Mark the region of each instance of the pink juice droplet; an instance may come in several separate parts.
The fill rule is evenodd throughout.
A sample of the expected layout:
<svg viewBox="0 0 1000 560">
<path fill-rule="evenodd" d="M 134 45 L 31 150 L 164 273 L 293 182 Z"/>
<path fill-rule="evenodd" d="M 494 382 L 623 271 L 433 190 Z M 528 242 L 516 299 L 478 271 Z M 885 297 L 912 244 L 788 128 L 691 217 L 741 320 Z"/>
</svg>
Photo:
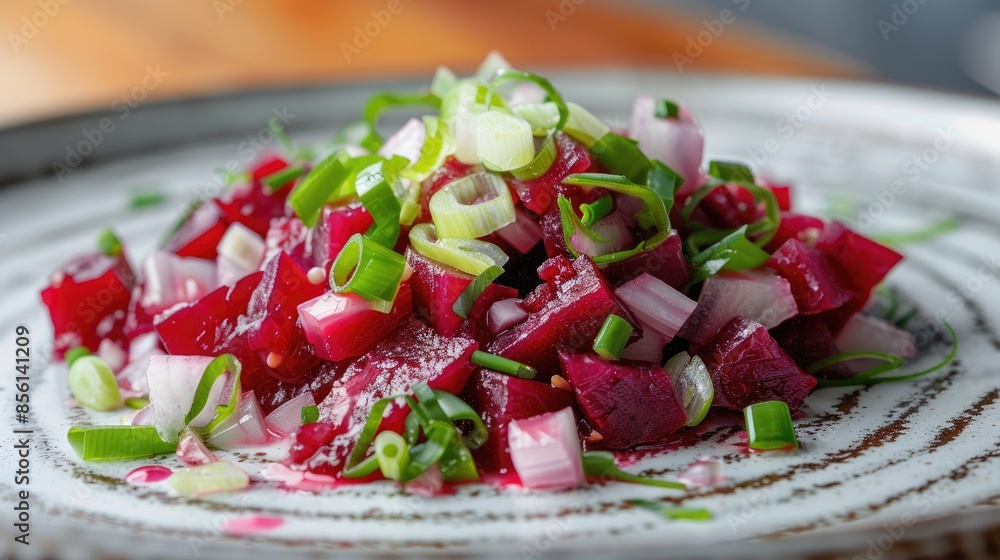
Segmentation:
<svg viewBox="0 0 1000 560">
<path fill-rule="evenodd" d="M 224 528 L 224 532 L 235 535 L 249 535 L 272 530 L 284 524 L 284 520 L 276 517 L 262 516 L 248 516 L 234 519 L 226 524 Z"/>
<path fill-rule="evenodd" d="M 173 473 L 171 469 L 166 467 L 155 465 L 150 465 L 137 468 L 129 473 L 125 477 L 125 481 L 130 484 L 135 485 L 148 485 L 158 483 L 163 481 L 170 477 Z"/>
<path fill-rule="evenodd" d="M 692 487 L 711 487 L 723 485 L 725 481 L 723 462 L 715 457 L 704 456 L 694 462 L 683 470 L 681 472 L 678 477 L 679 481 L 684 483 Z"/>
</svg>

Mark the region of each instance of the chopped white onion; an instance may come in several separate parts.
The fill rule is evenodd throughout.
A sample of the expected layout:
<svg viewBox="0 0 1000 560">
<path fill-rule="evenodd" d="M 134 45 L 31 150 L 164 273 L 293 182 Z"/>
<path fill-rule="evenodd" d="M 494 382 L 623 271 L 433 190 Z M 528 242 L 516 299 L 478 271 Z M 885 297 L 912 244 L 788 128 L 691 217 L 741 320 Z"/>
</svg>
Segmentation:
<svg viewBox="0 0 1000 560">
<path fill-rule="evenodd" d="M 639 321 L 647 325 L 664 339 L 664 343 L 671 341 L 694 310 L 697 304 L 682 293 L 660 280 L 646 273 L 639 276 L 618 288 L 615 293 Z"/>
<path fill-rule="evenodd" d="M 207 443 L 222 449 L 228 449 L 236 447 L 262 445 L 268 442 L 268 433 L 264 421 L 264 417 L 254 392 L 250 391 L 242 396 L 236 411 L 215 427 L 207 437 Z"/>
<path fill-rule="evenodd" d="M 256 233 L 240 223 L 233 223 L 228 228 L 217 246 L 218 259 L 216 273 L 218 286 L 227 286 L 232 285 L 247 275 L 256 271 L 261 267 L 266 250 L 266 244 L 263 238 Z"/>
<path fill-rule="evenodd" d="M 720 486 L 725 484 L 724 467 L 724 463 L 718 458 L 707 456 L 703 456 L 682 470 L 678 475 L 678 481 L 683 483 L 693 488 L 712 487 Z"/>
<path fill-rule="evenodd" d="M 164 441 L 176 441 L 178 434 L 185 426 L 185 417 L 191 408 L 197 388 L 207 367 L 212 361 L 213 357 L 162 355 L 150 357 L 147 370 L 150 406 L 154 407 L 153 423 L 156 427 L 159 435 Z M 216 380 L 209 395 L 208 403 L 200 414 L 189 424 L 193 427 L 203 427 L 211 421 L 215 414 L 215 403 L 219 402 L 229 374 Z"/>
<path fill-rule="evenodd" d="M 851 317 L 844 326 L 838 335 L 835 342 L 837 349 L 841 352 L 874 352 L 885 353 L 899 356 L 905 360 L 915 355 L 917 350 L 915 339 L 911 333 L 907 332 L 884 320 L 858 313 Z M 863 359 L 844 362 L 841 365 L 852 373 L 860 373 L 883 362 L 873 360 Z"/>
<path fill-rule="evenodd" d="M 661 336 L 651 327 L 639 321 L 639 324 L 642 329 L 642 334 L 640 338 L 627 346 L 622 353 L 621 359 L 654 363 L 658 365 L 662 363 L 663 355 L 663 349 L 666 344 Z"/>
<path fill-rule="evenodd" d="M 219 460 L 217 456 L 211 452 L 198 435 L 193 431 L 189 429 L 185 429 L 179 437 L 178 445 L 176 453 L 180 461 L 188 466 L 196 466 L 203 465 L 215 462 Z"/>
<path fill-rule="evenodd" d="M 126 366 L 128 356 L 126 352 L 119 343 L 109 338 L 104 338 L 99 344 L 96 355 L 104 361 L 116 375 Z"/>
<path fill-rule="evenodd" d="M 699 187 L 700 168 L 704 151 L 704 136 L 700 126 L 688 109 L 682 104 L 679 108 L 678 118 L 660 119 L 655 116 L 655 100 L 649 96 L 641 96 L 636 99 L 633 108 L 630 130 L 630 136 L 639 142 L 640 149 L 651 159 L 658 159 L 684 177 L 685 181 L 677 196 L 687 196 Z"/>
<path fill-rule="evenodd" d="M 271 433 L 280 438 L 286 437 L 294 434 L 298 429 L 302 422 L 302 409 L 306 407 L 316 405 L 312 392 L 307 391 L 286 402 L 271 412 L 265 419 L 265 425 Z"/>
<path fill-rule="evenodd" d="M 699 296 L 698 307 L 684 326 L 681 336 L 699 344 L 705 343 L 735 317 L 740 316 L 762 324 L 769 329 L 796 315 L 798 310 L 788 281 L 769 270 L 747 270 L 737 272 L 725 271 L 706 280 Z"/>
<path fill-rule="evenodd" d="M 510 244 L 522 254 L 528 253 L 542 240 L 543 234 L 541 227 L 536 220 L 531 218 L 523 208 L 517 208 L 515 214 L 515 222 L 497 230 L 496 234 Z"/>
<path fill-rule="evenodd" d="M 397 155 L 405 158 L 411 162 L 416 162 L 420 157 L 426 134 L 423 121 L 416 118 L 411 118 L 395 133 L 387 139 L 377 153 L 381 156 L 387 158 Z"/>
<path fill-rule="evenodd" d="M 568 407 L 557 412 L 549 413 L 521 420 L 512 420 L 508 425 L 508 437 L 511 459 L 523 486 L 527 488 L 550 489 L 567 489 L 581 486 L 585 481 L 581 456 L 581 448 L 576 423 L 572 409 Z"/>
<path fill-rule="evenodd" d="M 193 303 L 214 289 L 216 285 L 216 263 L 205 259 L 180 257 L 164 251 L 154 251 L 146 260 L 143 267 L 143 285 L 140 303 L 147 312 L 154 315 L 182 303 Z"/>
<path fill-rule="evenodd" d="M 508 329 L 522 322 L 527 319 L 528 313 L 520 306 L 520 302 L 516 297 L 498 301 L 492 305 L 487 313 L 487 326 L 494 335 Z"/>
<path fill-rule="evenodd" d="M 121 424 L 126 425 L 131 425 L 135 426 L 142 425 L 153 425 L 155 412 L 152 404 L 149 404 L 141 409 L 131 412 L 121 419 Z"/>
</svg>

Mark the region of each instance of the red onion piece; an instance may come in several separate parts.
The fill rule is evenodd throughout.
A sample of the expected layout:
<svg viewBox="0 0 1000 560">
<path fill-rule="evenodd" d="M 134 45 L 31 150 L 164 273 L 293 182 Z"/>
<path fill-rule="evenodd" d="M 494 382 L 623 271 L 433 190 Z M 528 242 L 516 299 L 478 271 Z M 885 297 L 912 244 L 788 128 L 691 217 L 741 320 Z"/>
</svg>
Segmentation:
<svg viewBox="0 0 1000 560">
<path fill-rule="evenodd" d="M 495 302 L 490 308 L 487 314 L 487 324 L 490 330 L 494 335 L 523 322 L 528 317 L 528 313 L 520 306 L 520 302 L 516 297 Z"/>
<path fill-rule="evenodd" d="M 265 423 L 268 431 L 280 438 L 287 437 L 294 434 L 302 423 L 302 409 L 306 407 L 316 405 L 312 392 L 308 391 L 297 396 L 286 402 L 271 412 L 265 419 Z"/>
<path fill-rule="evenodd" d="M 568 407 L 557 412 L 540 415 L 521 420 L 512 420 L 507 427 L 511 458 L 517 473 L 524 487 L 543 489 L 566 489 L 579 487 L 585 482 L 581 456 L 581 449 L 576 423 L 572 409 Z"/>
<path fill-rule="evenodd" d="M 662 119 L 656 118 L 654 112 L 655 100 L 650 96 L 639 96 L 634 103 L 629 135 L 639 142 L 640 149 L 651 159 L 657 159 L 670 167 L 686 179 L 677 195 L 681 197 L 688 196 L 699 187 L 699 173 L 704 151 L 704 136 L 699 124 L 685 106 L 680 105 L 678 118 Z"/>
<path fill-rule="evenodd" d="M 646 272 L 618 288 L 615 293 L 626 305 L 636 318 L 650 329 L 656 332 L 663 338 L 665 343 L 673 339 L 695 309 L 697 304 L 682 293 Z"/>
</svg>

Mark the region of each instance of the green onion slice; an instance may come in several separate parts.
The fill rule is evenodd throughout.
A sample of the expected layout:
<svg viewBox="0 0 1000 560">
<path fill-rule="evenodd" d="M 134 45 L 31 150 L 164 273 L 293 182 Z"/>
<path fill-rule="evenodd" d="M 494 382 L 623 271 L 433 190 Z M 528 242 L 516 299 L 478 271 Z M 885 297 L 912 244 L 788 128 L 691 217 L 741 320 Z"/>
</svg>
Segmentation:
<svg viewBox="0 0 1000 560">
<path fill-rule="evenodd" d="M 654 109 L 654 116 L 659 119 L 678 118 L 679 114 L 679 105 L 674 101 L 667 99 L 660 99 L 656 101 Z"/>
<path fill-rule="evenodd" d="M 523 167 L 517 169 L 511 170 L 511 174 L 516 178 L 522 181 L 526 181 L 540 177 L 547 172 L 558 155 L 558 151 L 553 136 L 549 134 L 542 142 L 538 150 L 528 164 Z"/>
<path fill-rule="evenodd" d="M 138 210 L 160 206 L 167 200 L 168 196 L 160 192 L 146 191 L 133 193 L 129 203 L 129 208 L 133 210 Z"/>
<path fill-rule="evenodd" d="M 71 427 L 67 435 L 70 444 L 81 460 L 90 461 L 136 459 L 176 452 L 176 443 L 166 442 L 160 439 L 154 426 L 113 426 L 79 426 Z"/>
<path fill-rule="evenodd" d="M 602 138 L 611 133 L 610 127 L 604 122 L 576 103 L 570 102 L 567 105 L 569 115 L 565 127 L 566 133 L 589 149 L 593 148 Z"/>
<path fill-rule="evenodd" d="M 400 221 L 402 206 L 400 199 L 406 197 L 399 176 L 402 169 L 408 165 L 407 159 L 394 155 L 393 158 L 376 162 L 359 171 L 355 183 L 355 189 L 363 205 L 373 218 L 374 224 L 364 236 L 390 249 L 396 244 L 400 231 Z"/>
<path fill-rule="evenodd" d="M 303 175 L 305 171 L 301 166 L 290 166 L 264 177 L 262 181 L 272 193 L 277 191 L 291 182 Z"/>
<path fill-rule="evenodd" d="M 679 490 L 686 490 L 687 486 L 679 482 L 659 480 L 632 474 L 623 471 L 617 467 L 612 453 L 604 451 L 589 451 L 582 454 L 583 469 L 586 476 L 596 478 L 608 478 L 625 482 Z"/>
<path fill-rule="evenodd" d="M 695 521 L 708 521 L 714 518 L 712 514 L 707 508 L 695 508 L 673 507 L 659 502 L 637 499 L 630 499 L 627 503 L 652 511 L 657 514 L 666 519 L 672 520 Z"/>
<path fill-rule="evenodd" d="M 77 346 L 66 352 L 64 356 L 64 359 L 68 367 L 72 367 L 73 363 L 80 358 L 91 354 L 89 348 L 82 346 Z"/>
<path fill-rule="evenodd" d="M 360 295 L 373 304 L 373 307 L 385 313 L 390 311 L 399 289 L 406 265 L 404 257 L 391 249 L 359 234 L 355 234 L 350 238 L 336 258 L 331 269 L 330 284 L 334 292 L 352 292 Z"/>
<path fill-rule="evenodd" d="M 790 449 L 799 447 L 791 417 L 790 411 L 787 404 L 782 401 L 768 401 L 747 406 L 744 410 L 744 414 L 748 437 L 749 448 L 761 450 Z"/>
<path fill-rule="evenodd" d="M 532 129 L 532 133 L 536 136 L 547 136 L 558 124 L 560 115 L 558 106 L 552 101 L 540 103 L 529 103 L 511 108 L 512 113 L 528 122 Z"/>
<path fill-rule="evenodd" d="M 498 266 L 491 266 L 476 277 L 461 293 L 453 306 L 453 311 L 459 316 L 465 319 L 478 299 L 494 280 L 504 273 L 504 269 Z"/>
<path fill-rule="evenodd" d="M 93 410 L 104 411 L 112 410 L 121 407 L 123 403 L 119 388 L 114 373 L 109 365 L 99 357 L 92 355 L 86 355 L 76 359 L 69 368 L 68 383 L 73 397 L 82 405 Z"/>
<path fill-rule="evenodd" d="M 864 372 L 846 379 L 820 379 L 818 384 L 820 388 L 854 386 L 865 386 L 886 383 L 910 381 L 937 372 L 953 361 L 957 356 L 959 345 L 958 336 L 951 324 L 943 322 L 952 337 L 952 347 L 948 355 L 936 364 L 926 369 L 911 373 L 891 376 L 883 376 L 882 374 L 901 369 L 906 364 L 900 356 L 886 353 L 872 352 L 852 352 L 837 354 L 810 364 L 806 369 L 808 373 L 815 374 L 827 367 L 842 362 L 859 359 L 873 359 L 885 362 L 881 365 L 875 366 Z"/>
<path fill-rule="evenodd" d="M 433 116 L 424 116 L 423 121 L 425 129 L 425 138 L 419 158 L 407 169 L 403 172 L 404 176 L 418 183 L 430 177 L 444 162 L 447 158 L 455 153 L 457 146 L 450 129 L 441 118 Z"/>
<path fill-rule="evenodd" d="M 319 419 L 319 411 L 317 405 L 309 405 L 301 408 L 301 424 L 308 424 L 317 422 Z"/>
<path fill-rule="evenodd" d="M 227 492 L 248 488 L 250 481 L 249 476 L 245 471 L 226 461 L 219 461 L 182 470 L 175 473 L 167 479 L 172 488 L 180 495 L 194 497 L 212 493 Z"/>
<path fill-rule="evenodd" d="M 670 377 L 671 383 L 680 404 L 684 407 L 687 419 L 686 426 L 692 427 L 701 423 L 707 415 L 714 399 L 714 386 L 709 371 L 700 357 L 691 355 L 682 351 L 668 360 L 664 367 Z"/>
<path fill-rule="evenodd" d="M 98 247 L 102 254 L 112 257 L 118 256 L 122 254 L 122 244 L 120 240 L 114 232 L 110 228 L 106 228 L 101 233 L 98 239 Z"/>
<path fill-rule="evenodd" d="M 224 354 L 212 360 L 208 365 L 200 380 L 195 392 L 191 407 L 185 418 L 185 424 L 188 424 L 201 414 L 207 404 L 214 384 L 224 374 L 229 373 L 232 377 L 227 386 L 231 387 L 230 397 L 226 404 L 218 405 L 215 410 L 216 414 L 210 423 L 200 430 L 203 433 L 209 433 L 236 410 L 240 393 L 240 377 L 242 366 L 239 360 L 233 354 Z"/>
<path fill-rule="evenodd" d="M 348 457 L 343 473 L 346 478 L 360 478 L 375 472 L 379 467 L 378 460 L 375 455 L 367 456 L 368 450 L 374 439 L 382 420 L 386 408 L 396 400 L 404 397 L 404 395 L 395 395 L 381 399 L 372 405 L 369 415 L 358 437 L 358 441 Z"/>
<path fill-rule="evenodd" d="M 619 359 L 634 329 L 630 323 L 618 315 L 610 314 L 605 320 L 593 343 L 592 347 L 595 353 L 608 360 L 613 361 Z"/>
<path fill-rule="evenodd" d="M 657 160 L 652 160 L 646 183 L 662 200 L 669 216 L 669 214 L 673 207 L 676 193 L 680 189 L 684 182 L 684 178 L 668 166 Z M 644 218 L 640 215 L 640 219 Z"/>
<path fill-rule="evenodd" d="M 755 268 L 761 265 L 771 257 L 768 253 L 746 238 L 746 234 L 748 226 L 744 225 L 726 235 L 704 250 L 694 253 L 698 249 L 691 247 L 707 236 L 727 232 L 713 230 L 696 232 L 689 235 L 686 247 L 688 251 L 690 264 L 697 269 L 686 286 L 691 287 L 724 269 L 729 270 L 743 270 Z"/>
<path fill-rule="evenodd" d="M 124 404 L 127 408 L 131 409 L 136 410 L 142 409 L 150 404 L 150 400 L 143 398 L 137 398 L 133 397 L 124 399 Z"/>
<path fill-rule="evenodd" d="M 429 406 L 429 399 L 424 391 L 424 398 L 420 402 L 408 400 L 412 413 L 406 417 L 404 437 L 411 444 L 417 441 L 420 427 L 429 425 L 431 420 L 437 420 L 448 421 L 455 424 L 460 422 L 472 427 L 468 433 L 462 433 L 462 443 L 470 449 L 476 450 L 488 440 L 488 431 L 482 419 L 474 409 L 458 397 L 445 391 L 437 390 L 432 390 L 435 406 Z M 427 385 L 422 383 L 418 385 Z"/>
<path fill-rule="evenodd" d="M 651 167 L 650 161 L 639 148 L 638 141 L 609 132 L 603 136 L 589 149 L 604 166 L 614 174 L 626 176 L 632 183 L 645 184 Z"/>
<path fill-rule="evenodd" d="M 494 98 L 498 96 L 494 94 L 496 87 L 503 83 L 511 81 L 526 81 L 534 83 L 543 89 L 546 93 L 551 102 L 555 104 L 559 113 L 559 118 L 555 126 L 556 130 L 562 130 L 566 124 L 569 117 L 569 109 L 561 94 L 555 88 L 549 80 L 539 75 L 524 71 L 509 69 L 501 69 L 496 72 L 490 87 L 490 93 L 486 105 L 489 107 Z"/>
<path fill-rule="evenodd" d="M 393 93 L 384 92 L 375 95 L 370 98 L 362 114 L 362 118 L 368 129 L 367 135 L 360 143 L 361 147 L 365 148 L 372 152 L 377 151 L 383 145 L 383 140 L 377 130 L 377 122 L 383 112 L 390 109 L 412 106 L 430 106 L 436 109 L 441 109 L 441 99 L 432 93 L 418 92 Z"/>
<path fill-rule="evenodd" d="M 766 245 L 774 236 L 780 224 L 781 218 L 781 211 L 774 193 L 769 189 L 754 184 L 752 174 L 747 167 L 737 164 L 717 162 L 710 162 L 712 177 L 708 182 L 693 193 L 686 203 L 681 213 L 684 219 L 688 220 L 701 201 L 716 188 L 725 184 L 731 184 L 736 185 L 747 190 L 753 195 L 755 202 L 765 204 L 765 217 L 747 227 L 746 236 L 754 239 L 754 243 L 760 247 Z M 694 233 L 701 233 L 701 231 L 718 232 L 719 230 L 704 229 Z"/>
<path fill-rule="evenodd" d="M 459 81 L 456 75 L 448 68 L 444 66 L 439 66 L 436 71 L 430 87 L 430 93 L 442 100 L 446 95 L 452 91 Z"/>
<path fill-rule="evenodd" d="M 488 172 L 480 172 L 452 181 L 431 197 L 429 207 L 438 235 L 443 238 L 455 237 L 476 238 L 484 236 L 514 222 L 516 218 L 515 207 L 509 190 L 503 179 L 496 175 Z"/>
<path fill-rule="evenodd" d="M 605 195 L 592 203 L 581 204 L 580 208 L 582 215 L 580 219 L 581 223 L 586 227 L 592 226 L 610 213 L 613 208 L 613 198 L 609 195 Z"/>
<path fill-rule="evenodd" d="M 472 362 L 482 367 L 501 373 L 525 379 L 534 379 L 538 372 L 533 368 L 529 366 L 501 356 L 477 350 L 473 352 L 471 359 Z"/>
<path fill-rule="evenodd" d="M 522 168 L 530 164 L 535 155 L 532 130 L 527 121 L 516 116 L 497 111 L 488 111 L 477 116 L 475 121 L 476 147 L 483 166 L 489 170 L 501 172 Z"/>
<path fill-rule="evenodd" d="M 505 265 L 509 257 L 497 246 L 484 240 L 455 237 L 442 239 L 437 237 L 435 225 L 428 223 L 414 225 L 409 234 L 410 243 L 416 251 L 425 256 L 443 263 L 468 274 L 479 275 L 484 273 L 491 267 L 501 267 Z"/>
<path fill-rule="evenodd" d="M 386 431 L 379 434 L 374 441 L 374 454 L 377 460 L 380 470 L 385 478 L 398 481 L 404 480 L 410 464 L 410 449 L 408 444 L 398 433 Z"/>
<path fill-rule="evenodd" d="M 338 151 L 322 161 L 311 170 L 293 189 L 288 198 L 288 204 L 307 227 L 311 227 L 315 224 L 323 206 L 330 200 L 336 198 L 351 173 L 350 159 L 344 151 Z"/>
<path fill-rule="evenodd" d="M 741 164 L 728 162 L 712 161 L 709 165 L 709 175 L 718 178 L 725 182 L 744 183 L 749 183 L 753 184 L 755 180 L 753 173 L 747 166 Z"/>
<path fill-rule="evenodd" d="M 644 212 L 648 212 L 649 220 L 657 232 L 648 239 L 639 242 L 635 248 L 628 250 L 597 256 L 592 259 L 596 264 L 605 264 L 621 260 L 656 247 L 666 240 L 670 233 L 670 221 L 662 199 L 651 189 L 645 186 L 636 184 L 622 176 L 605 174 L 585 173 L 571 175 L 565 179 L 564 183 L 587 188 L 600 187 L 623 195 L 637 197 L 645 203 Z"/>
</svg>

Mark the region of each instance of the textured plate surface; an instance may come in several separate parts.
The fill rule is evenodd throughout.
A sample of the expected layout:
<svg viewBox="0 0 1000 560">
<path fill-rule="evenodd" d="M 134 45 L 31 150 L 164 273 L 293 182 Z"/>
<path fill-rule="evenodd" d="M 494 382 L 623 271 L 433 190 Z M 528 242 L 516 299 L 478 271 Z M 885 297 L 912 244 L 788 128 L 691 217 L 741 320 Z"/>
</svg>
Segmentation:
<svg viewBox="0 0 1000 560">
<path fill-rule="evenodd" d="M 97 126 L 102 114 L 63 119 L 0 132 L 0 176 L 10 183 L 0 191 L 0 359 L 13 363 L 15 325 L 30 327 L 32 351 L 31 547 L 15 546 L 8 552 L 19 556 L 262 557 L 308 557 L 327 552 L 489 556 L 677 554 L 709 557 L 850 554 L 889 557 L 925 553 L 997 554 L 1000 526 L 1000 338 L 993 321 L 1000 304 L 1000 193 L 1000 107 L 988 101 L 874 85 L 603 72 L 554 75 L 565 94 L 624 128 L 634 94 L 645 92 L 687 101 L 706 128 L 709 157 L 755 161 L 770 177 L 795 183 L 796 204 L 818 213 L 832 207 L 849 214 L 865 233 L 912 230 L 953 215 L 961 227 L 945 235 L 903 248 L 908 259 L 890 276 L 889 284 L 921 311 L 910 325 L 922 350 L 912 368 L 933 363 L 949 349 L 936 319 L 949 320 L 962 340 L 959 360 L 943 372 L 912 384 L 818 391 L 807 400 L 796 426 L 803 450 L 789 455 L 747 455 L 737 427 L 708 425 L 704 442 L 655 457 L 641 457 L 629 469 L 668 476 L 703 454 L 725 458 L 728 480 L 726 486 L 687 494 L 616 484 L 560 493 L 530 493 L 478 485 L 461 488 L 457 495 L 427 501 L 382 484 L 346 488 L 321 495 L 291 494 L 263 485 L 248 493 L 199 499 L 177 499 L 163 488 L 126 486 L 122 476 L 139 464 L 82 464 L 64 439 L 69 424 L 117 420 L 66 407 L 65 368 L 47 364 L 52 335 L 37 294 L 56 263 L 91 246 L 99 229 L 111 223 L 127 241 L 133 258 L 146 253 L 192 195 L 217 193 L 213 171 L 231 162 L 245 163 L 272 110 L 291 112 L 293 139 L 316 142 L 353 118 L 368 88 L 355 86 L 257 93 L 142 107 L 103 140 L 83 164 L 61 179 L 36 174 L 85 138 L 79 131 Z M 634 497 L 711 508 L 716 518 L 708 523 L 669 522 L 624 503 Z M 279 528 L 239 539 L 220 531 L 230 520 L 247 515 L 272 515 L 285 520 Z M 15 500 L 13 434 L 0 434 L 0 494 L 7 505 Z M 170 195 L 166 206 L 139 212 L 126 210 L 131 191 L 153 187 Z M 0 415 L 3 425 L 14 426 L 12 366 L 10 378 L 0 386 Z M 271 458 L 251 451 L 237 454 L 254 474 Z M 5 546 L 12 546 L 11 522 L 3 522 Z"/>
</svg>

